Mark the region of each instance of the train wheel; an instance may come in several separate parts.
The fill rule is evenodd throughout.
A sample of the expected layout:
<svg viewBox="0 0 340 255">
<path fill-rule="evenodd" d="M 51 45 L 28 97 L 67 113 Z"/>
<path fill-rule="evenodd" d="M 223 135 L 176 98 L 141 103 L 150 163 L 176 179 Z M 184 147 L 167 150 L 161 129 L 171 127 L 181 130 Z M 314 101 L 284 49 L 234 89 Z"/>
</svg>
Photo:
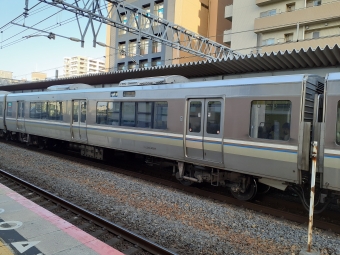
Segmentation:
<svg viewBox="0 0 340 255">
<path fill-rule="evenodd" d="M 248 184 L 244 191 L 240 189 L 237 189 L 237 191 L 233 191 L 233 189 L 230 190 L 232 195 L 237 199 L 239 200 L 246 201 L 250 200 L 255 197 L 255 196 L 257 193 L 257 184 L 256 180 L 250 177 L 249 178 L 247 181 Z"/>
</svg>

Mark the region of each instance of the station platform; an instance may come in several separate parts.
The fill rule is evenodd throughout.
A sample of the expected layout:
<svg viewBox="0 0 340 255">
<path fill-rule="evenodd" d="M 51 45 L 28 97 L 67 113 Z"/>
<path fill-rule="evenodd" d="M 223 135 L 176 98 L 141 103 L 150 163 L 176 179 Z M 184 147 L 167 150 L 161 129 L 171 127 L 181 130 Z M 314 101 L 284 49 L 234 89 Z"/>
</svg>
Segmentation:
<svg viewBox="0 0 340 255">
<path fill-rule="evenodd" d="M 0 183 L 0 254 L 3 255 L 78 255 L 93 255 L 97 254 L 108 255 L 123 255 L 123 254 L 71 224 L 17 193 Z"/>
</svg>

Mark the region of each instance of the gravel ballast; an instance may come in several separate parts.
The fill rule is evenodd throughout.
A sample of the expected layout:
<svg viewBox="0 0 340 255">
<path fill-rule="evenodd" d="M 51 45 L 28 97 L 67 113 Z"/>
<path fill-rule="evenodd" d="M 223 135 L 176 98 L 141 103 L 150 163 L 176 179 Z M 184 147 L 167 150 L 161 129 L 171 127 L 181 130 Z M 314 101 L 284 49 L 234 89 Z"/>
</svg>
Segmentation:
<svg viewBox="0 0 340 255">
<path fill-rule="evenodd" d="M 7 171 L 32 183 L 113 221 L 121 223 L 128 229 L 153 240 L 163 246 L 174 250 L 181 254 L 299 254 L 300 250 L 305 248 L 307 243 L 307 226 L 294 223 L 259 213 L 203 198 L 158 185 L 119 174 L 106 171 L 74 162 L 46 155 L 0 142 L 0 168 Z M 340 254 L 340 236 L 326 231 L 314 229 L 313 236 L 313 249 L 318 251 L 322 254 Z"/>
</svg>

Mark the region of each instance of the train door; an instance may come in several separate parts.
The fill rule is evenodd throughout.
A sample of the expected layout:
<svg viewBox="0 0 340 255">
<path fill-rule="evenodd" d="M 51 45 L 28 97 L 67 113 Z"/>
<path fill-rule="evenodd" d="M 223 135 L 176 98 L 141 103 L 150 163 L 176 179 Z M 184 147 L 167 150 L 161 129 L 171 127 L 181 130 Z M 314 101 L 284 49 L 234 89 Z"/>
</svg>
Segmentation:
<svg viewBox="0 0 340 255">
<path fill-rule="evenodd" d="M 24 108 L 25 102 L 23 101 L 18 101 L 17 104 L 17 110 L 16 127 L 18 131 L 18 132 L 25 133 L 25 124 L 24 113 L 25 106 Z"/>
<path fill-rule="evenodd" d="M 185 138 L 186 154 L 187 157 L 195 159 L 219 163 L 223 163 L 223 116 L 224 102 L 222 98 L 206 98 L 204 99 L 190 99 L 188 100 L 186 136 Z"/>
<path fill-rule="evenodd" d="M 86 100 L 72 100 L 72 115 L 71 122 L 72 120 L 71 129 L 71 137 L 73 141 L 78 142 L 87 143 L 87 136 L 86 123 L 87 107 Z"/>
</svg>

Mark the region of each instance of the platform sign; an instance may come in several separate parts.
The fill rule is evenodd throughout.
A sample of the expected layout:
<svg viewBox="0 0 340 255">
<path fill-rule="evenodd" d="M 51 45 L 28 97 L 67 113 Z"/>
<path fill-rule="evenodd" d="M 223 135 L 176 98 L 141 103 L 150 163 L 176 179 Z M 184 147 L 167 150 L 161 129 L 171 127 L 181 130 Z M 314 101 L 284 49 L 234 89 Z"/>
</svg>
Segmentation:
<svg viewBox="0 0 340 255">
<path fill-rule="evenodd" d="M 18 255 L 16 254 L 24 255 L 44 255 L 40 250 L 35 247 L 41 241 L 31 240 L 31 241 L 26 239 L 15 230 L 23 226 L 24 223 L 20 221 L 4 221 L 0 216 L 0 255 Z M 0 215 L 5 212 L 6 209 L 0 208 Z"/>
</svg>

